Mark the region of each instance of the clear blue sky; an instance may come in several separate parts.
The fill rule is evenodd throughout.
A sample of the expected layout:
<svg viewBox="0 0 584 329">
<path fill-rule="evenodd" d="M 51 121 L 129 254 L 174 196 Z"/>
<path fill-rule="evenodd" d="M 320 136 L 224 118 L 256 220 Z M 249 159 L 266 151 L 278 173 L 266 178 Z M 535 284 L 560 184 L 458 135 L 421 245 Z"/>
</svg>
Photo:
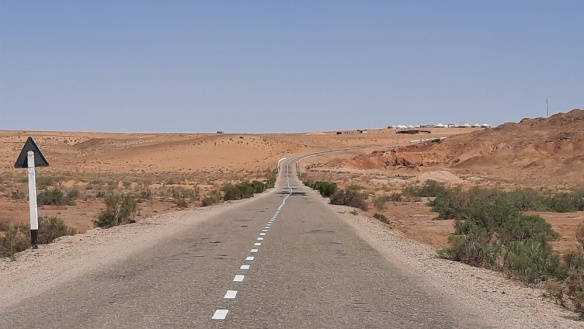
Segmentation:
<svg viewBox="0 0 584 329">
<path fill-rule="evenodd" d="M 527 117 L 546 116 L 546 97 L 550 97 L 550 114 L 584 107 L 584 1 L 580 0 L 396 1 L 260 1 L 46 0 L 0 0 L 0 129 L 143 132 L 287 132 L 385 127 L 390 124 L 453 123 L 489 123 L 494 125 Z"/>
</svg>

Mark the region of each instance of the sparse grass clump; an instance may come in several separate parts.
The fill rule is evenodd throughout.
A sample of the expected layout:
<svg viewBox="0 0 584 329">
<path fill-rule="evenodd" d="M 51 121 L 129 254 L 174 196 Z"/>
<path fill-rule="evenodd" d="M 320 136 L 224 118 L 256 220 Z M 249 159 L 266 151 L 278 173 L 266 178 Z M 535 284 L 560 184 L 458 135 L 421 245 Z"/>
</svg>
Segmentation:
<svg viewBox="0 0 584 329">
<path fill-rule="evenodd" d="M 392 197 L 389 195 L 383 195 L 381 196 L 375 197 L 373 200 L 373 204 L 375 208 L 379 210 L 383 210 L 385 208 L 385 204 L 390 201 L 392 201 Z"/>
<path fill-rule="evenodd" d="M 186 199 L 184 198 L 179 198 L 175 200 L 175 202 L 178 208 L 186 208 L 188 207 L 188 203 Z"/>
<path fill-rule="evenodd" d="M 404 189 L 403 194 L 408 196 L 421 197 L 436 197 L 447 193 L 448 189 L 445 185 L 433 180 L 427 180 L 420 186 L 408 186 Z"/>
<path fill-rule="evenodd" d="M 323 197 L 330 197 L 336 193 L 338 192 L 338 188 L 337 184 L 333 182 L 323 181 L 313 181 L 307 180 L 303 182 L 307 186 L 318 191 Z"/>
<path fill-rule="evenodd" d="M 266 177 L 263 183 L 266 189 L 273 188 L 275 187 L 276 180 L 277 176 L 275 171 L 271 170 L 267 170 L 269 171 L 266 171 L 265 176 Z"/>
<path fill-rule="evenodd" d="M 27 249 L 31 247 L 30 238 L 30 228 L 29 224 L 19 223 L 18 224 L 10 225 L 6 231 L 3 237 L 0 237 L 0 256 L 15 259 L 13 254 Z M 48 217 L 43 217 L 39 218 L 39 227 L 38 244 L 47 244 L 60 237 L 65 236 L 74 235 L 77 233 L 76 229 L 66 225 L 63 220 L 55 216 Z"/>
<path fill-rule="evenodd" d="M 224 201 L 235 200 L 239 200 L 253 197 L 257 193 L 262 193 L 267 189 L 273 186 L 274 183 L 269 180 L 262 182 L 255 180 L 251 182 L 242 182 L 237 184 L 233 184 L 229 183 L 224 185 L 221 190 L 223 193 L 223 197 L 222 197 Z"/>
<path fill-rule="evenodd" d="M 352 207 L 361 209 L 365 211 L 368 210 L 368 206 L 366 202 L 367 198 L 364 194 L 354 190 L 341 190 L 330 197 L 330 203 L 336 205 L 344 205 Z"/>
<path fill-rule="evenodd" d="M 76 200 L 80 194 L 79 190 L 75 189 L 70 190 L 66 194 L 60 189 L 51 189 L 49 190 L 43 190 L 37 194 L 37 201 L 38 205 L 76 205 Z"/>
<path fill-rule="evenodd" d="M 304 179 L 303 184 L 316 190 L 324 197 L 328 197 L 331 204 L 348 206 L 361 209 L 366 211 L 368 208 L 367 201 L 367 196 L 359 191 L 361 187 L 356 185 L 352 185 L 348 188 L 343 190 L 339 190 L 338 186 L 335 182 L 321 181 L 313 181 L 308 179 Z"/>
<path fill-rule="evenodd" d="M 204 207 L 210 206 L 221 202 L 222 198 L 219 192 L 220 191 L 213 190 L 215 191 L 212 191 L 201 200 L 201 206 Z"/>
<path fill-rule="evenodd" d="M 47 244 L 60 237 L 65 236 L 71 236 L 77 234 L 77 230 L 73 227 L 67 226 L 63 220 L 55 216 L 50 216 L 46 217 L 41 217 L 39 220 L 39 225 L 38 244 Z"/>
<path fill-rule="evenodd" d="M 241 200 L 241 199 L 253 197 L 255 189 L 251 183 L 247 182 L 241 182 L 243 183 L 233 184 L 228 183 L 223 186 L 222 190 L 224 193 L 223 198 L 225 201 L 234 200 Z"/>
<path fill-rule="evenodd" d="M 25 198 L 26 196 L 27 195 L 23 192 L 17 189 L 18 190 L 13 190 L 11 193 L 11 199 L 16 200 L 20 200 Z"/>
<path fill-rule="evenodd" d="M 377 219 L 382 222 L 388 224 L 389 222 L 388 218 L 384 215 L 379 213 L 376 213 L 372 216 L 376 219 Z"/>
<path fill-rule="evenodd" d="M 137 210 L 137 202 L 133 195 L 127 194 L 119 194 L 109 193 L 105 198 L 106 209 L 101 211 L 97 220 L 94 221 L 94 226 L 104 228 L 109 228 L 134 222 L 133 219 Z"/>
</svg>

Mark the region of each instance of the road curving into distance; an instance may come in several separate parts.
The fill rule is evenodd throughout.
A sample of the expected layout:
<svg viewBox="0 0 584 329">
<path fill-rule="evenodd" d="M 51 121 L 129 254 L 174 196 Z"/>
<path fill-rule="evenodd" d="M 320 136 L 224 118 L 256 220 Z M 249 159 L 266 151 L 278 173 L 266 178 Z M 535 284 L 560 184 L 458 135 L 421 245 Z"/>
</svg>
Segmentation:
<svg viewBox="0 0 584 329">
<path fill-rule="evenodd" d="M 263 197 L 227 209 L 208 219 L 189 226 L 167 238 L 96 271 L 78 276 L 9 307 L 0 307 L 0 328 L 471 328 L 496 327 L 496 316 L 471 310 L 462 302 L 445 297 L 420 275 L 384 257 L 366 242 L 311 190 L 301 184 L 297 176 L 296 163 L 305 157 L 283 160 L 276 187 Z"/>
</svg>

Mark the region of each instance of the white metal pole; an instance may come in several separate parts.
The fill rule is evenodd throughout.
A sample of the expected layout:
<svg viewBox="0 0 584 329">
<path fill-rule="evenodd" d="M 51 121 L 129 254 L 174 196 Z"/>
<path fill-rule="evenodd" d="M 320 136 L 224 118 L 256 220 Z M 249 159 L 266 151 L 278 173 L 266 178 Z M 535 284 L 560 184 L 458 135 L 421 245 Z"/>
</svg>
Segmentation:
<svg viewBox="0 0 584 329">
<path fill-rule="evenodd" d="M 28 177 L 29 197 L 30 219 L 31 240 L 31 244 L 33 249 L 38 249 L 38 215 L 37 200 L 36 179 L 34 157 L 34 152 L 29 150 L 27 154 L 28 166 Z"/>
</svg>

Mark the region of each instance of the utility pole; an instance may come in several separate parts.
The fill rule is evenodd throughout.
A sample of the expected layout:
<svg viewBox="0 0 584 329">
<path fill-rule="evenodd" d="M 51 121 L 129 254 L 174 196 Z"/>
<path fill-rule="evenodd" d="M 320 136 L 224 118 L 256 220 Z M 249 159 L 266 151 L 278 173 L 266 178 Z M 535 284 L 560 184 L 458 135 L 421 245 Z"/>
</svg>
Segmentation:
<svg viewBox="0 0 584 329">
<path fill-rule="evenodd" d="M 549 117 L 549 97 L 546 97 L 546 117 Z"/>
</svg>

